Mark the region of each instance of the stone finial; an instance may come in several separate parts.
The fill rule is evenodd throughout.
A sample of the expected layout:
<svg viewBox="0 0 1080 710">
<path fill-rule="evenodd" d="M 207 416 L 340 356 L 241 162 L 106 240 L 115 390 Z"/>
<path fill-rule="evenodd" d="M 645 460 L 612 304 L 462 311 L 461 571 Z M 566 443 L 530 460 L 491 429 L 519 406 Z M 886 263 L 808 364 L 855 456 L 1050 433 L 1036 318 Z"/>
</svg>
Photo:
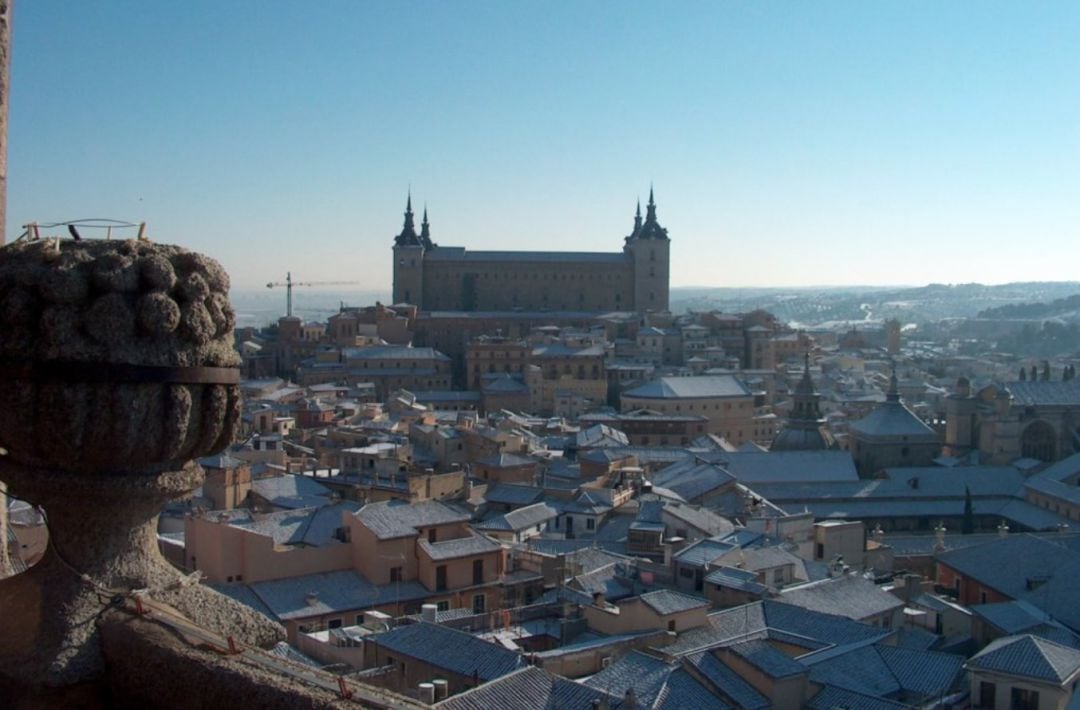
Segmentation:
<svg viewBox="0 0 1080 710">
<path fill-rule="evenodd" d="M 268 641 L 278 634 L 276 626 L 206 588 L 182 584 L 183 573 L 165 562 L 157 548 L 157 516 L 166 501 L 188 494 L 202 483 L 203 471 L 192 459 L 220 452 L 231 442 L 240 415 L 239 358 L 233 347 L 234 314 L 228 300 L 229 277 L 216 261 L 178 247 L 142 241 L 47 240 L 21 241 L 0 248 L 0 402 L 0 476 L 13 495 L 44 508 L 51 542 L 43 560 L 27 572 L 0 583 L 0 675 L 27 684 L 65 685 L 93 679 L 104 668 L 95 625 L 106 603 L 141 588 L 206 625 L 252 641 Z M 22 610 L 38 609 L 34 625 L 22 623 Z"/>
</svg>

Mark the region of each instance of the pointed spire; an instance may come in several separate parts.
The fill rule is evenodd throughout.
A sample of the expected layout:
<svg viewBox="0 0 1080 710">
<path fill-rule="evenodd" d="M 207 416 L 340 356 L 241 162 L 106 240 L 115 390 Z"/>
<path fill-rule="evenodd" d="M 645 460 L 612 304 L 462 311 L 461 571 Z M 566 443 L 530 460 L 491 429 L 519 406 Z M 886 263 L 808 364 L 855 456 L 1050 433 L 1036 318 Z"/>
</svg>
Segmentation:
<svg viewBox="0 0 1080 710">
<path fill-rule="evenodd" d="M 656 205 L 654 197 L 654 190 L 650 183 L 650 188 L 645 219 L 642 228 L 638 234 L 638 238 L 645 239 L 649 239 L 668 240 L 667 231 L 658 224 L 656 212 Z"/>
<path fill-rule="evenodd" d="M 395 244 L 399 246 L 415 246 L 419 244 L 419 238 L 416 234 L 411 203 L 411 186 L 408 193 L 402 232 L 395 238 Z"/>
<path fill-rule="evenodd" d="M 800 394 L 814 394 L 814 387 L 809 368 L 809 353 L 807 352 L 804 356 L 804 369 L 800 381 L 796 387 L 796 392 Z"/>
<path fill-rule="evenodd" d="M 419 236 L 421 243 L 427 250 L 434 246 L 430 236 L 430 228 L 428 220 L 427 208 L 425 203 L 422 220 L 420 236 Z"/>
<path fill-rule="evenodd" d="M 886 397 L 887 402 L 899 402 L 900 398 L 898 386 L 898 379 L 896 373 L 896 365 L 895 360 L 892 363 L 890 380 L 889 381 L 889 388 Z"/>
</svg>

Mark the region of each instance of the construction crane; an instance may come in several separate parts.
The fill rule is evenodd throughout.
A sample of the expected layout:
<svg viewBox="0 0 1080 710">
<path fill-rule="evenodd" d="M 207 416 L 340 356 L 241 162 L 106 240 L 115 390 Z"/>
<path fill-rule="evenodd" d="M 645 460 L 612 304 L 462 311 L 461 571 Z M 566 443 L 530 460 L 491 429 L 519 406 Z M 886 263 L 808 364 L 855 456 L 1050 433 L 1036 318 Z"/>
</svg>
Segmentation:
<svg viewBox="0 0 1080 710">
<path fill-rule="evenodd" d="M 285 282 L 271 282 L 267 284 L 267 288 L 282 287 L 286 287 L 287 295 L 287 316 L 291 318 L 293 314 L 292 299 L 292 290 L 294 286 L 319 286 L 342 285 L 358 285 L 364 282 L 356 281 L 312 281 L 308 282 L 296 281 L 294 282 L 291 277 L 291 272 L 287 272 L 287 276 Z"/>
</svg>

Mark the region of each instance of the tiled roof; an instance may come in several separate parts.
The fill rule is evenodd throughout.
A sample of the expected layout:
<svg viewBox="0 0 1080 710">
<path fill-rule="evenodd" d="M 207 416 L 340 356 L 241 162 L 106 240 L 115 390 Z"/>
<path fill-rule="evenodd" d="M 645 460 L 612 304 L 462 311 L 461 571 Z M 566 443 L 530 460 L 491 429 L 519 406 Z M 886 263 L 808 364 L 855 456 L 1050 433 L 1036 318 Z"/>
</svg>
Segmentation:
<svg viewBox="0 0 1080 710">
<path fill-rule="evenodd" d="M 859 481 L 851 454 L 844 451 L 806 451 L 732 452 L 716 451 L 700 456 L 704 460 L 720 464 L 740 482 L 749 484 L 774 483 L 782 482 L 816 484 L 822 482 Z"/>
<path fill-rule="evenodd" d="M 819 612 L 833 614 L 856 620 L 867 619 L 899 608 L 905 605 L 899 598 L 880 588 L 871 581 L 860 575 L 851 574 L 784 589 L 777 600 Z"/>
<path fill-rule="evenodd" d="M 686 565 L 705 566 L 734 549 L 736 545 L 718 540 L 705 539 L 694 543 L 676 553 L 674 558 L 681 564 Z"/>
<path fill-rule="evenodd" d="M 1035 381 L 1011 382 L 1004 385 L 1005 389 L 1012 395 L 1015 405 L 1026 406 L 1075 406 L 1080 405 L 1080 380 L 1073 380 L 1068 382 L 1054 381 Z"/>
<path fill-rule="evenodd" d="M 1075 559 L 1080 556 L 1059 544 L 1030 535 L 1016 534 L 980 545 L 941 553 L 937 560 L 953 569 L 1010 598 L 1024 597 L 1030 590 L 1028 580 L 1048 580 L 1056 574 L 1066 560 Z"/>
<path fill-rule="evenodd" d="M 631 595 L 631 590 L 621 582 L 615 579 L 616 569 L 616 564 L 612 563 L 603 567 L 575 576 L 569 585 L 573 588 L 577 588 L 582 592 L 589 595 L 600 593 L 604 594 L 607 601 L 616 601 Z"/>
<path fill-rule="evenodd" d="M 685 657 L 684 662 L 692 666 L 736 706 L 744 710 L 766 710 L 771 707 L 770 701 L 736 673 L 721 662 L 710 652 L 700 652 Z"/>
<path fill-rule="evenodd" d="M 807 702 L 805 707 L 811 710 L 835 710 L 839 708 L 854 708 L 860 710 L 910 710 L 910 705 L 854 692 L 834 686 L 826 686 Z"/>
<path fill-rule="evenodd" d="M 309 477 L 289 474 L 252 480 L 252 491 L 276 506 L 284 508 L 297 508 L 325 504 L 331 494 L 331 490 Z"/>
<path fill-rule="evenodd" d="M 487 519 L 472 526 L 478 530 L 521 531 L 550 520 L 558 515 L 558 511 L 546 503 L 536 503 L 499 515 Z"/>
<path fill-rule="evenodd" d="M 343 526 L 342 515 L 354 513 L 359 507 L 358 503 L 348 501 L 329 506 L 288 510 L 266 514 L 236 511 L 230 514 L 230 525 L 272 538 L 276 545 L 295 545 L 322 546 L 332 542 L 338 528 Z"/>
<path fill-rule="evenodd" d="M 418 582 L 410 582 L 377 587 L 352 570 L 336 571 L 253 583 L 247 585 L 263 605 L 279 620 L 310 617 L 369 608 L 390 602 L 425 598 L 431 594 Z"/>
<path fill-rule="evenodd" d="M 970 607 L 972 613 L 997 629 L 1005 635 L 1019 634 L 1048 621 L 1050 616 L 1030 603 L 1020 600 L 1005 602 L 975 605 Z"/>
<path fill-rule="evenodd" d="M 574 263 L 582 262 L 623 264 L 629 259 L 624 252 L 544 252 L 522 251 L 468 251 L 463 247 L 444 247 L 438 246 L 425 252 L 424 259 L 433 261 L 501 262 L 525 263 L 534 262 L 551 262 Z"/>
<path fill-rule="evenodd" d="M 652 481 L 654 487 L 669 490 L 686 502 L 692 502 L 715 490 L 731 483 L 735 480 L 731 474 L 717 466 L 686 461 L 674 464 L 663 469 L 653 476 Z"/>
<path fill-rule="evenodd" d="M 375 533 L 379 539 L 389 539 L 417 534 L 416 528 L 456 522 L 464 522 L 469 519 L 469 515 L 437 501 L 425 501 L 411 504 L 395 500 L 368 504 L 355 513 L 358 520 Z"/>
<path fill-rule="evenodd" d="M 939 440 L 938 434 L 900 401 L 887 401 L 876 408 L 865 417 L 851 424 L 850 429 L 858 436 L 874 439 L 881 437 L 908 437 L 909 442 L 918 443 L 923 441 L 932 442 Z"/>
<path fill-rule="evenodd" d="M 739 397 L 749 397 L 751 393 L 742 382 L 732 375 L 713 375 L 709 376 L 675 377 L 663 377 L 624 392 L 623 397 L 647 399 L 677 399 Z"/>
<path fill-rule="evenodd" d="M 685 710 L 689 708 L 708 708 L 712 710 L 728 710 L 731 706 L 723 702 L 692 675 L 682 668 L 677 668 L 671 672 L 652 705 L 652 710 Z"/>
<path fill-rule="evenodd" d="M 568 710 L 593 710 L 595 700 L 606 700 L 611 710 L 617 710 L 622 699 L 608 694 L 602 690 L 569 680 L 534 666 L 528 666 L 460 694 L 451 697 L 435 705 L 438 710 L 494 710 L 504 708 L 527 710 L 545 710 L 556 708 Z"/>
<path fill-rule="evenodd" d="M 537 502 L 543 495 L 542 489 L 536 487 L 501 483 L 493 487 L 489 487 L 484 495 L 485 500 L 491 503 L 495 503 L 511 505 L 527 505 Z"/>
<path fill-rule="evenodd" d="M 501 677 L 523 666 L 524 662 L 520 655 L 502 647 L 446 626 L 422 622 L 399 626 L 387 632 L 367 637 L 366 641 L 385 649 L 422 661 L 431 665 L 467 677 L 476 676 L 485 681 Z"/>
<path fill-rule="evenodd" d="M 956 687 L 963 672 L 963 657 L 952 654 L 910 649 L 880 644 L 873 647 L 885 662 L 903 690 L 907 693 L 914 693 L 926 698 L 943 696 Z"/>
<path fill-rule="evenodd" d="M 734 526 L 731 521 L 707 509 L 696 506 L 675 503 L 663 506 L 663 512 L 671 517 L 708 536 L 728 534 L 734 530 Z"/>
<path fill-rule="evenodd" d="M 885 696 L 897 693 L 901 690 L 900 684 L 878 652 L 876 647 L 868 646 L 822 661 L 810 667 L 810 681 L 824 685 L 829 685 L 873 696 Z"/>
<path fill-rule="evenodd" d="M 607 667 L 584 681 L 587 686 L 604 690 L 618 697 L 625 697 L 627 690 L 633 688 L 637 707 L 658 710 L 685 710 L 689 708 L 715 708 L 722 709 L 727 707 L 719 698 L 711 693 L 679 665 L 669 663 L 635 650 L 624 655 Z"/>
<path fill-rule="evenodd" d="M 767 586 L 757 581 L 757 576 L 754 572 L 723 566 L 712 571 L 704 578 L 705 582 L 727 588 L 754 594 L 763 594 L 768 590 Z"/>
<path fill-rule="evenodd" d="M 805 673 L 807 669 L 792 658 L 764 640 L 753 640 L 740 643 L 736 643 L 726 648 L 770 677 L 779 679 Z"/>
<path fill-rule="evenodd" d="M 486 466 L 502 468 L 523 466 L 528 465 L 533 465 L 537 463 L 534 459 L 520 456 L 510 453 L 503 452 L 493 456 L 475 462 Z"/>
<path fill-rule="evenodd" d="M 449 360 L 450 358 L 442 353 L 429 347 L 377 346 L 361 348 L 348 348 L 343 351 L 343 357 L 347 360 L 373 360 L 377 359 L 420 360 L 434 359 L 439 360 Z"/>
<path fill-rule="evenodd" d="M 500 544 L 480 534 L 473 533 L 465 537 L 439 541 L 433 543 L 424 538 L 419 539 L 419 547 L 433 560 L 445 560 L 488 553 L 502 549 Z"/>
<path fill-rule="evenodd" d="M 620 430 L 615 429 L 604 424 L 597 424 L 575 434 L 575 443 L 578 448 L 597 447 L 622 447 L 628 445 L 629 441 L 626 434 Z"/>
<path fill-rule="evenodd" d="M 1004 637 L 994 641 L 967 662 L 966 667 L 972 670 L 985 670 L 1062 684 L 1080 672 L 1080 650 L 1067 647 L 1030 635 Z"/>
<path fill-rule="evenodd" d="M 639 599 L 652 609 L 658 614 L 663 615 L 672 614 L 709 606 L 710 602 L 706 599 L 667 589 L 659 589 L 639 595 Z"/>
</svg>

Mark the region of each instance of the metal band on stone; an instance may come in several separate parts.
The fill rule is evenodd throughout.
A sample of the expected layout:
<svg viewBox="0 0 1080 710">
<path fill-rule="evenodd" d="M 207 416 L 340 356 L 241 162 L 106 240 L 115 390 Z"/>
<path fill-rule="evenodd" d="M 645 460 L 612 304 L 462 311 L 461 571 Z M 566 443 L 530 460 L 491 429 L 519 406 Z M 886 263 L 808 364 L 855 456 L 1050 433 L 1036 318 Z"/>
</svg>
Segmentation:
<svg viewBox="0 0 1080 710">
<path fill-rule="evenodd" d="M 82 383 L 144 383 L 208 385 L 237 385 L 240 381 L 240 368 L 228 367 L 180 367 L 91 362 L 46 361 L 27 363 L 0 362 L 0 380 L 27 379 L 34 381 L 57 380 Z"/>
</svg>

